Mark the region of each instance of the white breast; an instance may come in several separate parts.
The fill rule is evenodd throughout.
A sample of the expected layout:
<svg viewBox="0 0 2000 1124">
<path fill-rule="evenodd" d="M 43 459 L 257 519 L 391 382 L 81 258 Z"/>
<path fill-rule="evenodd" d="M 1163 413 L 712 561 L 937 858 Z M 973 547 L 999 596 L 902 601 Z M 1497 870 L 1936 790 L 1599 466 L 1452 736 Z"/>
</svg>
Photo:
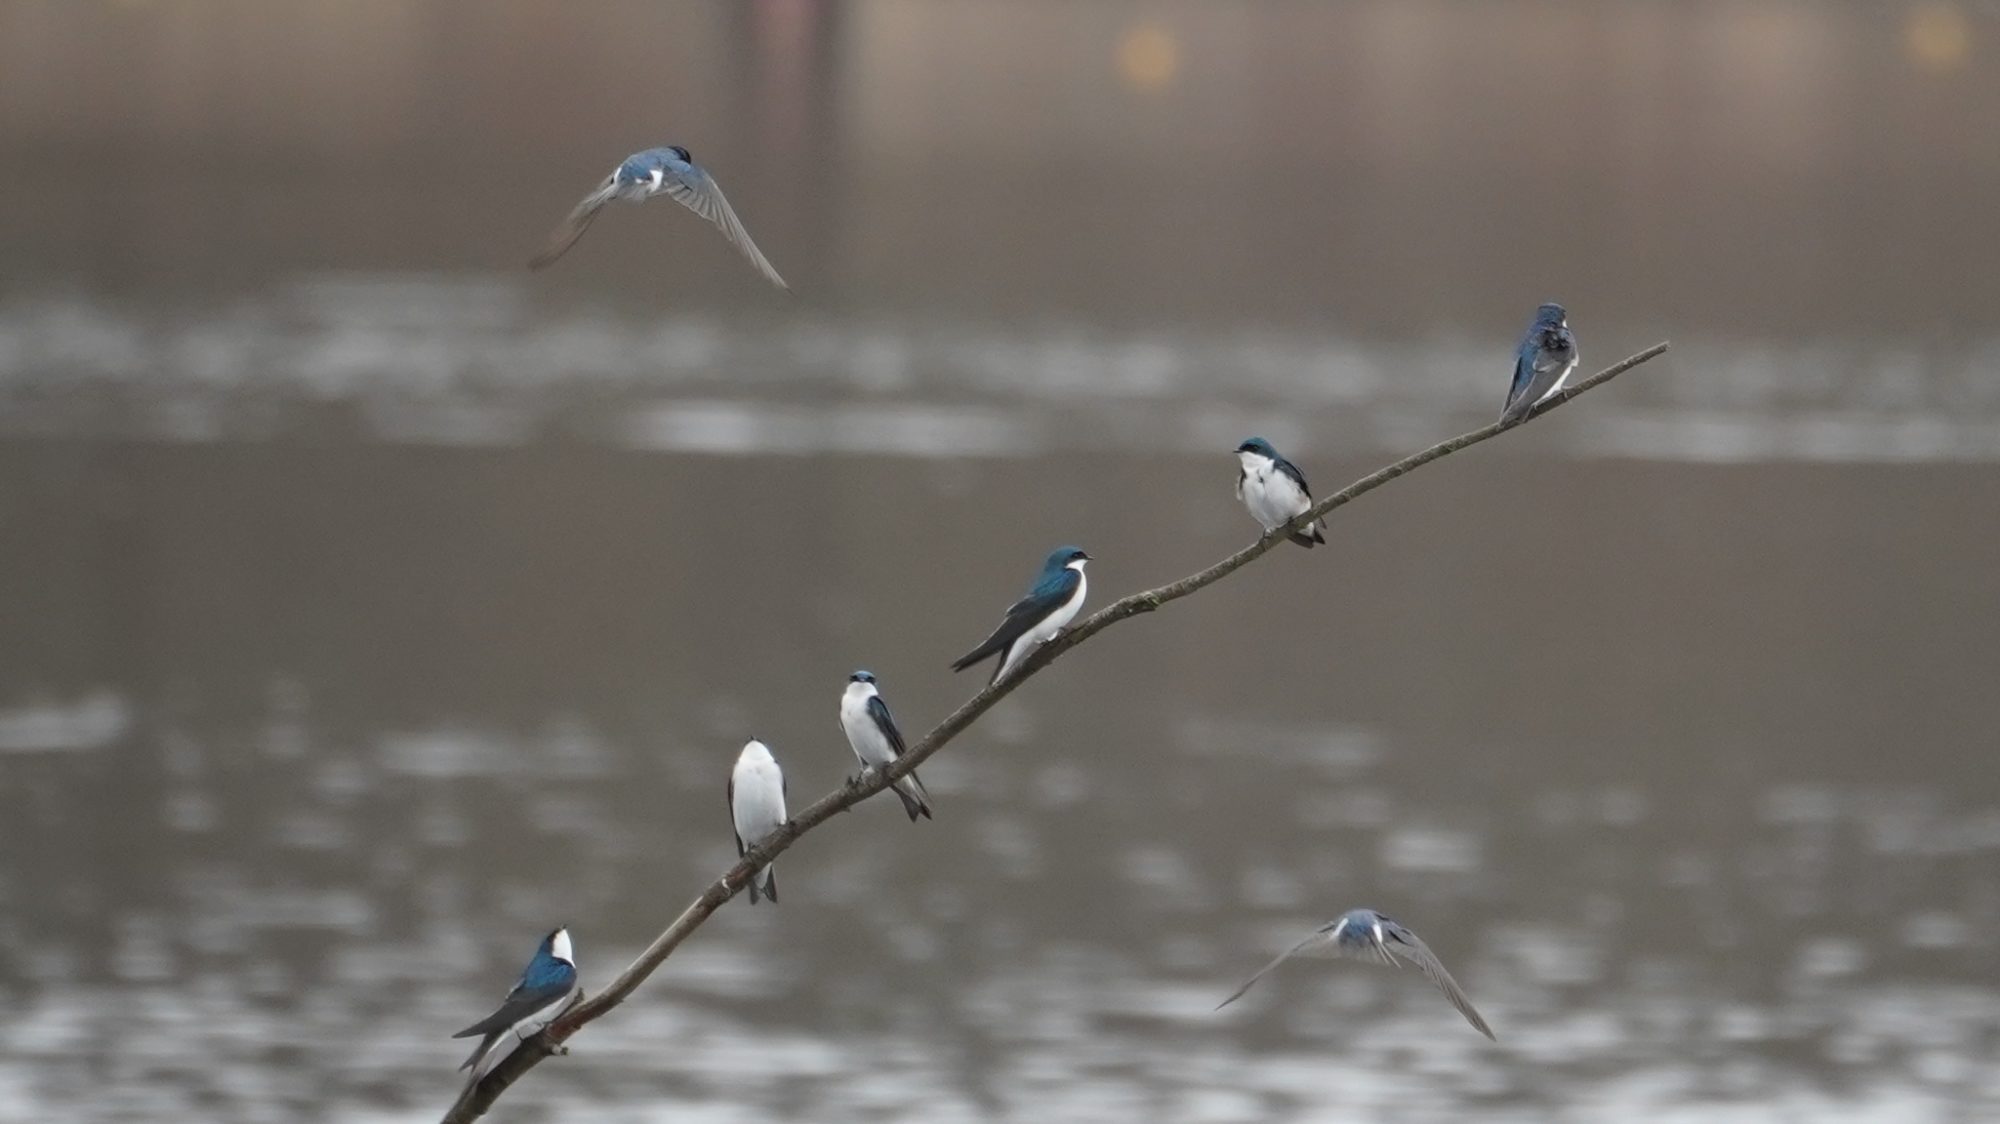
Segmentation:
<svg viewBox="0 0 2000 1124">
<path fill-rule="evenodd" d="M 1310 500 L 1291 478 L 1278 471 L 1270 461 L 1264 460 L 1255 468 L 1246 470 L 1242 491 L 1245 505 L 1263 528 L 1268 531 L 1289 521 L 1310 507 Z"/>
<path fill-rule="evenodd" d="M 865 765 L 878 767 L 892 763 L 894 759 L 893 749 L 867 709 L 869 700 L 876 694 L 865 685 L 857 683 L 851 685 L 842 698 L 840 713 L 842 727 L 858 759 Z"/>
<path fill-rule="evenodd" d="M 1038 634 L 1037 644 L 1051 639 L 1074 619 L 1078 614 L 1087 594 L 1087 577 L 1081 565 L 1073 564 L 1071 568 L 1077 573 L 1079 581 L 1073 595 L 1033 631 Z"/>
<path fill-rule="evenodd" d="M 755 843 L 785 822 L 786 814 L 781 771 L 768 754 L 754 754 L 746 751 L 733 772 L 732 814 L 738 834 L 747 842 Z"/>
<path fill-rule="evenodd" d="M 1041 645 L 1051 639 L 1076 617 L 1087 595 L 1087 579 L 1082 562 L 1074 562 L 1068 567 L 1077 573 L 1079 581 L 1071 597 L 1048 616 L 1025 632 L 1004 654 L 1003 663 L 997 674 L 1002 678 L 1017 664 Z"/>
</svg>

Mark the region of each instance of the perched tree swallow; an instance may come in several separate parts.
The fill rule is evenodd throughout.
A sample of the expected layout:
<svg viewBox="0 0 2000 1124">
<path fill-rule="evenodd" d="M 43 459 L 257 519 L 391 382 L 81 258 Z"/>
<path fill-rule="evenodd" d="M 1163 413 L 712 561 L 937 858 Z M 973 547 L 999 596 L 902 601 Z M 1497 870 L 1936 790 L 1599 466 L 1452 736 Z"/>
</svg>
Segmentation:
<svg viewBox="0 0 2000 1124">
<path fill-rule="evenodd" d="M 1307 482 L 1298 468 L 1279 454 L 1269 442 L 1260 437 L 1251 437 L 1236 448 L 1240 464 L 1236 494 L 1267 533 L 1289 522 L 1310 508 L 1313 501 Z M 1325 542 L 1322 522 L 1316 520 L 1289 536 L 1291 541 L 1308 548 Z"/>
<path fill-rule="evenodd" d="M 1501 421 L 1509 426 L 1525 419 L 1534 406 L 1559 390 L 1579 361 L 1575 339 L 1566 322 L 1566 311 L 1560 304 L 1548 303 L 1539 307 L 1517 350 L 1517 361 Z"/>
<path fill-rule="evenodd" d="M 1260 978 L 1294 955 L 1335 958 L 1368 958 L 1395 967 L 1397 956 L 1414 963 L 1476 1030 L 1491 1040 L 1496 1037 L 1451 975 L 1423 941 L 1399 923 L 1371 909 L 1353 909 L 1318 930 L 1254 974 L 1218 1006 L 1218 1010 L 1242 996 Z"/>
<path fill-rule="evenodd" d="M 687 149 L 677 146 L 644 150 L 629 157 L 593 192 L 584 198 L 552 235 L 548 246 L 529 263 L 532 270 L 549 266 L 580 238 L 601 207 L 614 199 L 641 202 L 663 192 L 716 226 L 767 280 L 781 288 L 789 288 L 757 247 L 710 174 L 692 161 Z"/>
<path fill-rule="evenodd" d="M 728 788 L 728 798 L 740 858 L 753 845 L 761 841 L 787 822 L 786 784 L 781 771 L 770 751 L 762 742 L 753 739 L 745 745 L 733 769 Z M 762 897 L 777 902 L 774 870 L 768 865 L 754 873 L 748 887 L 751 902 L 755 905 Z"/>
<path fill-rule="evenodd" d="M 858 670 L 851 675 L 840 704 L 840 723 L 854 752 L 865 770 L 885 769 L 906 752 L 904 740 L 877 688 L 875 675 L 865 670 Z M 911 821 L 932 816 L 924 788 L 913 771 L 896 782 L 892 789 L 900 799 Z"/>
<path fill-rule="evenodd" d="M 1034 650 L 1054 637 L 1076 616 L 1087 594 L 1084 568 L 1090 557 L 1082 549 L 1067 546 L 1057 548 L 1048 556 L 1031 591 L 1009 608 L 1002 622 L 983 643 L 953 663 L 952 670 L 961 671 L 997 653 L 1001 656 L 988 686 L 998 682 Z"/>
<path fill-rule="evenodd" d="M 521 1043 L 533 1037 L 580 999 L 582 994 L 570 936 L 565 928 L 558 928 L 543 938 L 517 984 L 508 993 L 499 1009 L 487 1018 L 456 1033 L 453 1038 L 479 1036 L 481 1040 L 459 1069 L 472 1071 L 467 1086 L 475 1085 L 516 1050 Z"/>
</svg>

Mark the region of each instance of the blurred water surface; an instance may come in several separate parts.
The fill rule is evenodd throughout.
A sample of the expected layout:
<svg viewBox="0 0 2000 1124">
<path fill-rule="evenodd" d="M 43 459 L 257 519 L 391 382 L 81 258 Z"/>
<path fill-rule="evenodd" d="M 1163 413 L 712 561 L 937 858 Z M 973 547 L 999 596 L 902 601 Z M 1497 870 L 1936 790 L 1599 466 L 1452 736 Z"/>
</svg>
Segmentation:
<svg viewBox="0 0 2000 1124">
<path fill-rule="evenodd" d="M 1590 370 L 1667 336 L 1672 355 L 1518 433 L 1447 460 L 1338 514 L 1325 550 L 1286 550 L 1196 598 L 1109 632 L 1024 689 L 925 769 L 939 818 L 915 825 L 878 800 L 786 855 L 781 907 L 728 906 L 640 993 L 507 1095 L 504 1120 L 1460 1120 L 1982 1120 L 2000 1113 L 2000 773 L 1995 767 L 2000 419 L 1995 18 L 1966 4 L 1152 4 L 1130 3 L 338 4 L 12 4 L 0 10 L 0 747 L 0 1120 L 430 1121 L 454 1095 L 455 1030 L 490 1010 L 544 929 L 570 923 L 589 987 L 625 963 L 733 856 L 721 788 L 747 736 L 772 744 L 802 806 L 852 768 L 834 713 L 846 672 L 868 666 L 913 734 L 974 689 L 944 666 L 983 634 L 1054 542 L 1091 550 L 1094 602 L 1191 572 L 1249 539 L 1227 451 L 1255 431 L 1292 453 L 1323 491 L 1497 412 L 1512 334 L 1540 299 L 1569 303 Z M 613 211 L 547 276 L 520 268 L 552 222 L 625 151 L 675 140 L 708 162 L 798 297 L 770 294 L 717 237 L 668 205 Z M 1358 904 L 1401 916 L 1441 953 L 1502 1036 L 1487 1045 L 1413 973 L 1300 961 L 1218 1015 L 1214 1002 L 1308 927 Z"/>
</svg>

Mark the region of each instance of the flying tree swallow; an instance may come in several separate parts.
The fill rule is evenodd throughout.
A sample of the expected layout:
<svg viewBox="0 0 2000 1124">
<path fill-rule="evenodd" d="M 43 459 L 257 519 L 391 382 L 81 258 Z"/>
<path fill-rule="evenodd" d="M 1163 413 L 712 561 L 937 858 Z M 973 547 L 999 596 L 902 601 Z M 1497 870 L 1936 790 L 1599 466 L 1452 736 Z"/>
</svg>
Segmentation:
<svg viewBox="0 0 2000 1124">
<path fill-rule="evenodd" d="M 471 1069 L 468 1087 L 479 1082 L 526 1041 L 538 1033 L 580 999 L 582 994 L 571 941 L 567 928 L 558 928 L 544 937 L 517 983 L 492 1015 L 452 1035 L 456 1038 L 479 1036 L 481 1040 L 459 1069 Z"/>
<path fill-rule="evenodd" d="M 728 799 L 740 857 L 787 822 L 786 783 L 779 767 L 769 749 L 760 741 L 753 739 L 745 745 L 733 769 L 728 788 Z M 774 870 L 770 864 L 753 873 L 748 886 L 750 900 L 755 905 L 763 897 L 777 903 Z"/>
<path fill-rule="evenodd" d="M 1575 339 L 1567 324 L 1565 309 L 1560 304 L 1548 303 L 1539 307 L 1517 350 L 1517 359 L 1508 395 L 1501 417 L 1502 424 L 1512 425 L 1524 420 L 1535 405 L 1557 392 L 1579 361 Z"/>
<path fill-rule="evenodd" d="M 1285 458 L 1263 437 L 1251 437 L 1236 448 L 1240 464 L 1236 494 L 1267 534 L 1302 514 L 1314 504 L 1306 481 L 1299 469 Z M 1291 541 L 1307 548 L 1324 543 L 1323 522 L 1316 520 L 1289 536 Z"/>
<path fill-rule="evenodd" d="M 1051 552 L 1030 592 L 1010 607 L 1000 625 L 985 641 L 952 664 L 952 671 L 960 671 L 997 654 L 1001 657 L 988 684 L 993 686 L 1036 649 L 1059 633 L 1077 614 L 1086 596 L 1085 564 L 1091 559 L 1082 549 L 1066 545 Z"/>
<path fill-rule="evenodd" d="M 852 748 L 865 771 L 889 767 L 907 751 L 904 740 L 877 687 L 876 678 L 870 671 L 858 670 L 851 674 L 840 704 L 840 723 Z M 911 821 L 932 816 L 925 789 L 913 771 L 894 783 L 893 790 L 900 799 Z"/>
<path fill-rule="evenodd" d="M 1256 981 L 1293 956 L 1373 959 L 1396 968 L 1398 957 L 1413 963 L 1477 1031 L 1492 1041 L 1496 1037 L 1448 971 L 1420 938 L 1397 922 L 1371 909 L 1353 909 L 1319 929 L 1253 975 L 1218 1006 L 1218 1010 L 1244 995 Z"/>
<path fill-rule="evenodd" d="M 686 147 L 673 146 L 645 150 L 629 156 L 595 191 L 585 197 L 554 232 L 547 247 L 530 262 L 530 269 L 541 269 L 553 263 L 579 239 L 603 206 L 614 200 L 641 202 L 664 193 L 713 224 L 766 279 L 781 289 L 790 288 L 756 246 L 709 172 L 693 162 Z"/>
</svg>

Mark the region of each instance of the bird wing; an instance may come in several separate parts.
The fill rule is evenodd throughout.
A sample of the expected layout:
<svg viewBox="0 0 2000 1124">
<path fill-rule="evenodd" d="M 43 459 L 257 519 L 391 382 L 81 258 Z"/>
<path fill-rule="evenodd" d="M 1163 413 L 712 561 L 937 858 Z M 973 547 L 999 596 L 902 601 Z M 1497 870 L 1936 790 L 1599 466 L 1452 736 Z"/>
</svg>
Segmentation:
<svg viewBox="0 0 2000 1124">
<path fill-rule="evenodd" d="M 1257 981 L 1291 957 L 1302 954 L 1311 955 L 1307 946 L 1324 941 L 1326 929 L 1316 931 L 1254 973 L 1229 996 L 1217 1006 L 1217 1010 L 1227 1006 L 1246 993 Z"/>
<path fill-rule="evenodd" d="M 1072 596 L 1080 579 L 1074 570 L 1065 569 L 1059 574 L 1038 584 L 1031 592 L 1010 606 L 999 626 L 982 644 L 953 663 L 952 670 L 959 671 L 997 653 L 1003 653 L 1018 639 Z"/>
<path fill-rule="evenodd" d="M 529 262 L 529 269 L 538 270 L 551 264 L 566 252 L 583 234 L 599 210 L 615 196 L 617 179 L 616 174 L 606 179 L 600 187 L 582 200 L 553 232 L 546 247 Z"/>
<path fill-rule="evenodd" d="M 1517 362 L 1507 399 L 1506 406 L 1510 408 L 1526 393 L 1534 382 L 1537 371 L 1535 359 L 1536 350 L 1534 339 L 1531 337 L 1523 341 L 1517 355 Z"/>
<path fill-rule="evenodd" d="M 485 1019 L 456 1033 L 451 1037 L 458 1038 L 496 1034 L 506 1030 L 567 994 L 575 984 L 574 971 L 565 974 L 566 978 L 557 979 L 537 985 L 518 985 L 509 992 L 499 1009 Z"/>
<path fill-rule="evenodd" d="M 1244 489 L 1247 478 L 1247 471 L 1239 465 L 1239 473 L 1235 485 L 1235 498 L 1241 502 L 1244 497 Z"/>
<path fill-rule="evenodd" d="M 900 759 L 906 752 L 906 745 L 884 700 L 877 694 L 869 697 L 866 709 L 868 714 L 888 742 L 894 757 Z M 913 770 L 898 781 L 896 787 L 913 795 L 916 799 L 918 808 L 927 807 L 929 795 Z"/>
<path fill-rule="evenodd" d="M 898 782 L 899 789 L 905 789 L 916 797 L 919 806 L 925 810 L 927 816 L 929 800 L 927 790 L 915 772 L 911 771 Z"/>
<path fill-rule="evenodd" d="M 1395 954 L 1413 963 L 1475 1029 L 1490 1040 L 1498 1039 L 1449 972 L 1421 938 L 1400 925 L 1385 922 L 1386 947 Z"/>
<path fill-rule="evenodd" d="M 877 694 L 869 697 L 866 706 L 867 713 L 888 742 L 894 756 L 900 758 L 906 751 L 905 743 L 884 700 Z"/>
<path fill-rule="evenodd" d="M 730 819 L 740 858 L 746 853 L 747 847 L 736 822 L 736 811 L 734 805 L 734 777 L 733 771 L 727 783 L 726 794 L 726 801 L 729 809 Z"/>
<path fill-rule="evenodd" d="M 699 167 L 690 165 L 687 172 L 667 175 L 662 182 L 662 189 L 677 201 L 715 225 L 724 235 L 765 278 L 779 288 L 789 290 L 788 285 L 757 247 L 712 177 Z"/>
<path fill-rule="evenodd" d="M 1301 471 L 1294 465 L 1286 459 L 1280 457 L 1275 459 L 1275 468 L 1282 474 L 1296 484 L 1308 501 L 1312 498 L 1310 489 Z"/>
</svg>

